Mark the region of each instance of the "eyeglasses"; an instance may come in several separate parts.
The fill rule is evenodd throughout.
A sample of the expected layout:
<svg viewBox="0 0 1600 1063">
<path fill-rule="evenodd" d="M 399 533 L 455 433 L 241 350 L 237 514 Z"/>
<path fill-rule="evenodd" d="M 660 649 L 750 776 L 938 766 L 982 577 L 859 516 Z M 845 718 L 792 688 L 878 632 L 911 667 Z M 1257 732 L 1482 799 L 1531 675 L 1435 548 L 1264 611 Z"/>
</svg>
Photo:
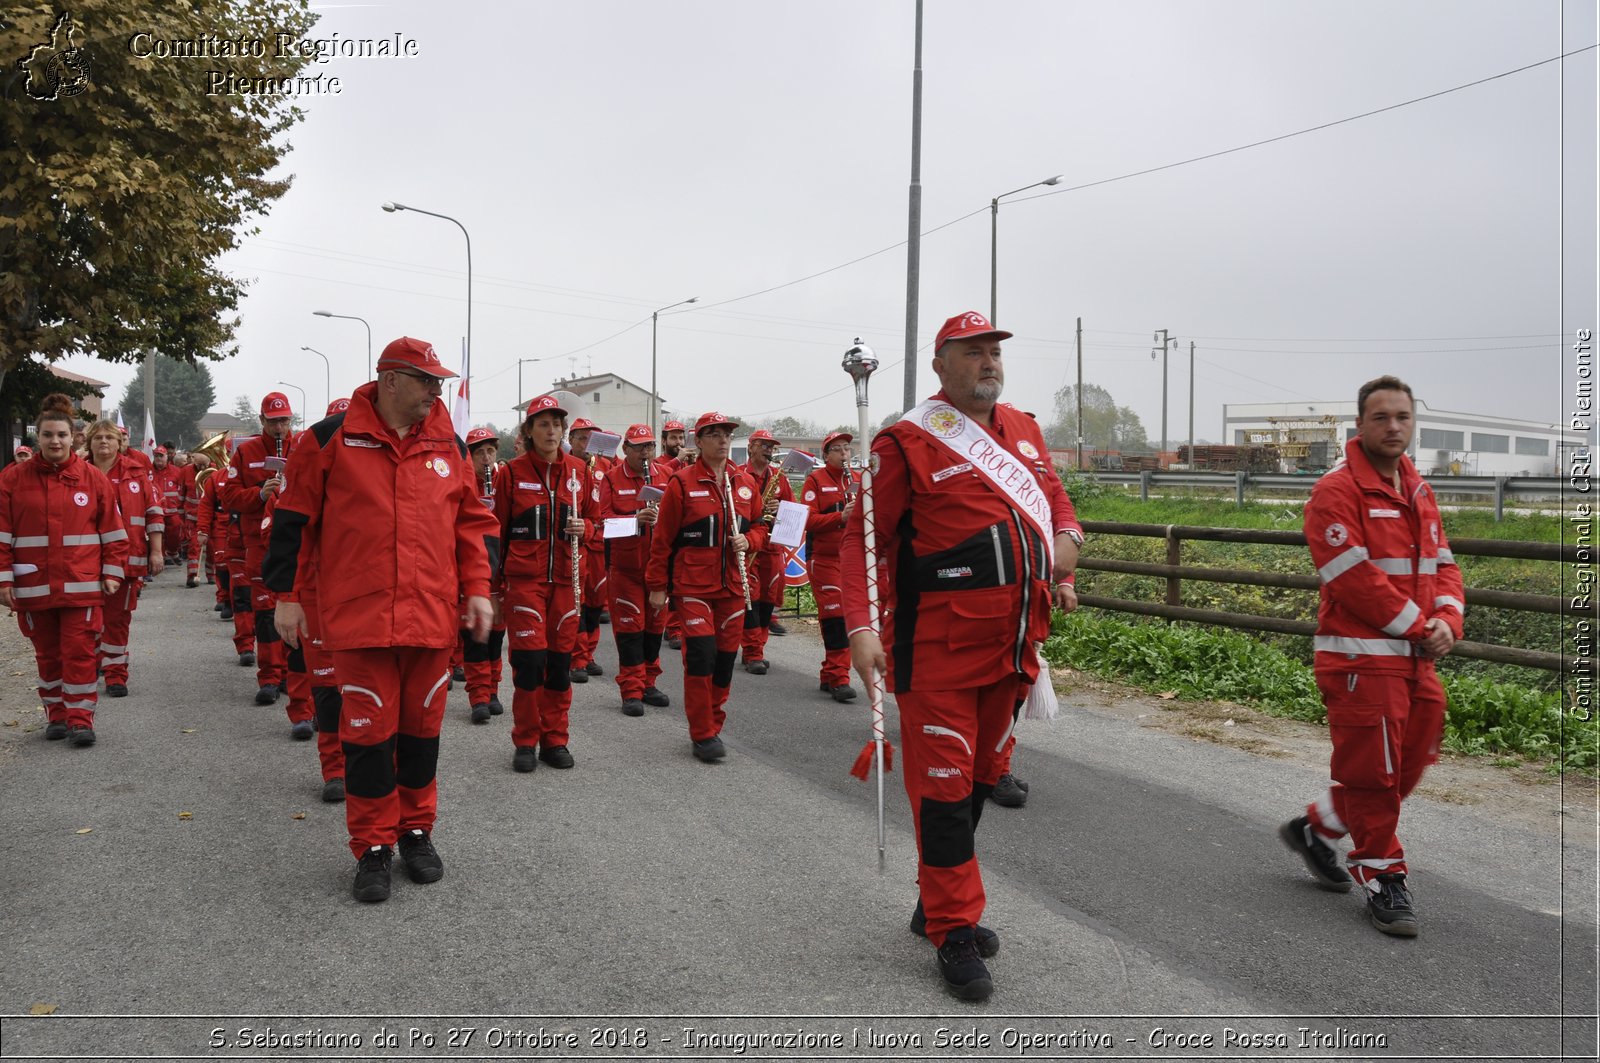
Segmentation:
<svg viewBox="0 0 1600 1063">
<path fill-rule="evenodd" d="M 444 384 L 442 379 L 430 375 L 397 370 L 392 370 L 398 375 L 409 377 L 422 382 L 424 386 L 430 390 L 437 390 L 442 391 Z"/>
</svg>

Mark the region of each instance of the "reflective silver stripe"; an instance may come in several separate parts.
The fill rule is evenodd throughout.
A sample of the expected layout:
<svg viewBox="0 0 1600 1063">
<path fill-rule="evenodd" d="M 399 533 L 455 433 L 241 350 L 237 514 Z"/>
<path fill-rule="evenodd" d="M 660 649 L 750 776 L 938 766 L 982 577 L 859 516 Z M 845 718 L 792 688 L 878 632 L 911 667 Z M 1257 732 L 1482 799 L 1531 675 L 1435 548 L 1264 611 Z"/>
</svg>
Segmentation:
<svg viewBox="0 0 1600 1063">
<path fill-rule="evenodd" d="M 129 660 L 128 655 L 124 654 L 119 656 L 109 657 L 103 657 L 100 662 L 101 666 L 127 664 Z"/>
<path fill-rule="evenodd" d="M 1421 615 L 1421 610 L 1414 601 L 1408 600 L 1403 608 L 1391 622 L 1382 628 L 1385 633 L 1394 636 L 1400 636 L 1410 629 L 1411 627 Z"/>
<path fill-rule="evenodd" d="M 64 701 L 63 706 L 67 709 L 93 709 L 97 706 L 94 697 L 88 700 L 72 701 Z"/>
<path fill-rule="evenodd" d="M 1424 557 L 1418 559 L 1417 568 L 1419 574 L 1432 575 L 1437 573 L 1439 561 L 1436 557 L 1432 558 Z"/>
<path fill-rule="evenodd" d="M 98 538 L 98 542 L 102 544 L 107 544 L 120 541 L 124 541 L 128 539 L 127 531 L 123 528 L 118 528 L 108 532 L 101 533 Z"/>
<path fill-rule="evenodd" d="M 1447 548 L 1443 548 L 1438 551 L 1437 560 L 1439 564 L 1456 564 L 1453 554 L 1453 551 Z"/>
<path fill-rule="evenodd" d="M 163 522 L 158 522 L 148 525 L 147 529 L 148 533 L 154 534 L 157 533 L 164 533 L 165 528 Z"/>
<path fill-rule="evenodd" d="M 45 547 L 49 546 L 50 542 L 49 536 L 20 536 L 15 539 L 14 546 L 18 548 Z"/>
<path fill-rule="evenodd" d="M 102 567 L 102 575 L 122 579 L 126 578 L 126 573 L 122 567 L 105 563 Z"/>
<path fill-rule="evenodd" d="M 937 725 L 923 725 L 922 730 L 925 735 L 946 735 L 954 738 L 962 744 L 969 756 L 972 754 L 972 749 L 963 735 L 952 729 Z"/>
<path fill-rule="evenodd" d="M 142 527 L 146 525 L 146 518 L 143 516 L 139 516 L 128 516 L 127 521 L 130 525 Z"/>
<path fill-rule="evenodd" d="M 19 598 L 27 598 L 47 596 L 50 592 L 50 588 L 47 583 L 46 585 L 31 587 L 16 587 L 13 592 L 14 597 Z M 98 588 L 98 583 L 92 586 Z"/>
<path fill-rule="evenodd" d="M 0 583 L 7 583 L 14 582 L 14 575 L 13 571 L 9 569 L 0 570 Z"/>
<path fill-rule="evenodd" d="M 60 696 L 56 695 L 45 695 L 41 697 L 41 701 L 46 705 L 60 705 L 62 700 Z"/>
<path fill-rule="evenodd" d="M 64 535 L 61 540 L 63 546 L 73 546 L 100 545 L 103 540 L 99 534 L 89 534 L 87 535 Z M 127 538 L 125 531 L 118 529 L 123 538 Z"/>
<path fill-rule="evenodd" d="M 1319 577 L 1324 584 L 1330 583 L 1336 578 L 1362 562 L 1368 559 L 1369 555 L 1367 548 L 1360 546 L 1350 548 L 1337 556 L 1319 569 Z"/>
<path fill-rule="evenodd" d="M 1434 599 L 1433 607 L 1436 609 L 1445 606 L 1451 606 L 1464 615 L 1465 610 L 1463 600 L 1449 595 L 1441 595 Z"/>
<path fill-rule="evenodd" d="M 14 543 L 14 537 L 12 533 L 3 531 L 0 531 L 0 544 L 11 545 Z"/>
<path fill-rule="evenodd" d="M 62 681 L 60 678 L 48 681 L 42 680 L 37 681 L 36 685 L 43 689 L 55 689 L 61 687 Z"/>
<path fill-rule="evenodd" d="M 1372 558 L 1370 562 L 1386 573 L 1392 575 L 1410 575 L 1412 571 L 1412 562 L 1410 558 Z"/>
<path fill-rule="evenodd" d="M 67 582 L 63 584 L 63 592 L 67 594 L 82 593 L 95 593 L 100 591 L 100 584 L 97 580 L 92 582 Z"/>
<path fill-rule="evenodd" d="M 125 645 L 108 645 L 102 644 L 98 649 L 104 653 L 126 653 L 129 647 Z"/>
<path fill-rule="evenodd" d="M 424 706 L 427 707 L 440 688 L 450 681 L 452 674 L 451 670 L 447 669 L 438 681 L 432 687 L 424 699 Z"/>
<path fill-rule="evenodd" d="M 97 687 L 97 683 L 79 684 L 75 684 L 63 683 L 62 688 L 64 695 L 94 693 Z"/>
<path fill-rule="evenodd" d="M 128 559 L 127 564 L 131 567 L 148 567 L 148 559 L 141 555 L 131 555 Z"/>
<path fill-rule="evenodd" d="M 383 705 L 380 697 L 374 692 L 369 689 L 363 687 L 352 685 L 343 685 L 339 688 L 343 694 L 359 693 L 367 696 L 376 707 L 381 709 Z"/>
<path fill-rule="evenodd" d="M 1412 656 L 1412 645 L 1409 641 L 1397 639 L 1369 639 L 1334 636 L 1314 636 L 1314 651 L 1348 654 L 1384 656 Z"/>
</svg>

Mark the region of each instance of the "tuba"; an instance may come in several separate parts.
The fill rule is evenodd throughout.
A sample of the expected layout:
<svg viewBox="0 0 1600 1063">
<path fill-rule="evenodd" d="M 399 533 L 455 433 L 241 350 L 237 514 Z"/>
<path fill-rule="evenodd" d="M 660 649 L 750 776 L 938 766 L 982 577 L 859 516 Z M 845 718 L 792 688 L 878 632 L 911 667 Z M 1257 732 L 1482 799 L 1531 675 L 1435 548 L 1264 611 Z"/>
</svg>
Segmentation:
<svg viewBox="0 0 1600 1063">
<path fill-rule="evenodd" d="M 204 454 L 210 462 L 209 466 L 196 474 L 196 490 L 203 490 L 209 479 L 228 463 L 231 456 L 229 447 L 230 433 L 225 431 L 213 436 L 191 450 L 191 454 Z"/>
</svg>

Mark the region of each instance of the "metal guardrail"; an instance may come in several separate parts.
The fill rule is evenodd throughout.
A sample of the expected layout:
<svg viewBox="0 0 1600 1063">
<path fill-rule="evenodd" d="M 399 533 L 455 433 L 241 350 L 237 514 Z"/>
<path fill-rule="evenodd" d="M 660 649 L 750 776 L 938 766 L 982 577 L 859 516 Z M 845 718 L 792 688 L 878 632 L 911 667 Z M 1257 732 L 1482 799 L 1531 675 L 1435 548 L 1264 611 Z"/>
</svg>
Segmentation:
<svg viewBox="0 0 1600 1063">
<path fill-rule="evenodd" d="M 1249 488 L 1303 491 L 1308 496 L 1319 476 L 1265 473 L 1184 471 L 1178 472 L 1144 472 L 1134 473 L 1096 472 L 1083 474 L 1099 483 L 1139 486 L 1141 500 L 1148 501 L 1152 488 L 1171 487 L 1209 488 L 1215 490 L 1233 489 L 1237 505 L 1244 505 Z M 1436 494 L 1488 496 L 1493 500 L 1496 520 L 1503 519 L 1505 498 L 1559 498 L 1569 485 L 1568 480 L 1558 477 L 1496 476 L 1424 476 Z"/>
</svg>

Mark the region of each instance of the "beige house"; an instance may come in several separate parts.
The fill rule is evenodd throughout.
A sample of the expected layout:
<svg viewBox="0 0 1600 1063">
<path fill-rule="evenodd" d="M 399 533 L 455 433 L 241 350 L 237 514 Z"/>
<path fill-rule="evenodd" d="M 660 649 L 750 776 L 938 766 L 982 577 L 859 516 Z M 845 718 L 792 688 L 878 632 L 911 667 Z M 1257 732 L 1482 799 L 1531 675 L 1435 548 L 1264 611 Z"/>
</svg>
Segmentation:
<svg viewBox="0 0 1600 1063">
<path fill-rule="evenodd" d="M 632 423 L 651 423 L 651 392 L 611 372 L 595 375 L 553 381 L 548 391 L 567 391 L 579 397 L 583 408 L 574 412 L 575 416 L 585 416 L 607 431 L 621 433 Z M 665 420 L 660 399 L 656 397 L 657 425 Z M 515 407 L 521 414 L 537 393 Z"/>
<path fill-rule="evenodd" d="M 49 365 L 51 374 L 61 379 L 88 385 L 97 390 L 76 400 L 91 422 L 101 418 L 104 395 L 104 389 L 110 386 L 107 382 L 62 370 L 54 365 Z"/>
</svg>

